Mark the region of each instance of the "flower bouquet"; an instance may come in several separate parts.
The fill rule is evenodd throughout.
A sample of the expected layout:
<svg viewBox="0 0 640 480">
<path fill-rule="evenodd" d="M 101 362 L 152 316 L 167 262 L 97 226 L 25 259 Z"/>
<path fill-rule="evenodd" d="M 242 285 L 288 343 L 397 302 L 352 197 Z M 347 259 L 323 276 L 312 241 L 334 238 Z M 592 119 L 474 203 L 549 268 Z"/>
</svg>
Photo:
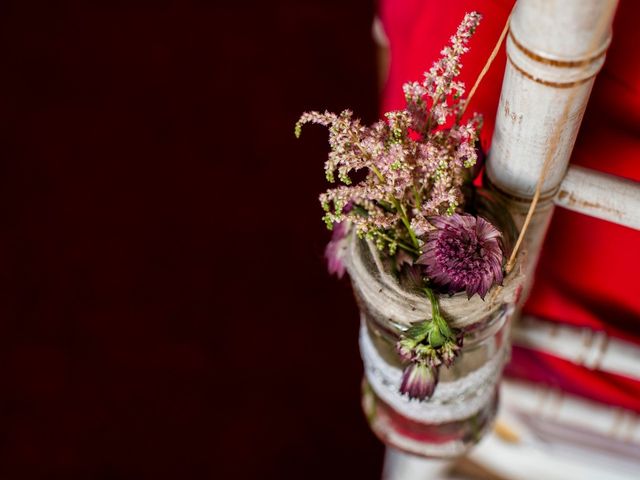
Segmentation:
<svg viewBox="0 0 640 480">
<path fill-rule="evenodd" d="M 406 109 L 386 113 L 385 119 L 366 127 L 347 110 L 340 114 L 312 112 L 303 113 L 294 130 L 298 137 L 304 124 L 315 123 L 329 127 L 330 152 L 324 168 L 328 182 L 341 184 L 320 195 L 326 226 L 334 232 L 326 251 L 330 271 L 341 276 L 348 270 L 362 317 L 360 346 L 365 368 L 363 406 L 375 433 L 390 445 L 418 454 L 429 456 L 456 456 L 480 438 L 491 422 L 496 409 L 498 383 L 508 352 L 508 320 L 523 278 L 517 269 L 505 275 L 505 256 L 511 250 L 516 230 L 506 209 L 487 192 L 472 185 L 479 161 L 478 136 L 482 118 L 475 114 L 463 120 L 466 103 L 463 84 L 456 80 L 461 68 L 461 57 L 468 49 L 467 44 L 479 22 L 480 14 L 468 13 L 438 60 L 420 82 L 405 83 Z"/>
</svg>

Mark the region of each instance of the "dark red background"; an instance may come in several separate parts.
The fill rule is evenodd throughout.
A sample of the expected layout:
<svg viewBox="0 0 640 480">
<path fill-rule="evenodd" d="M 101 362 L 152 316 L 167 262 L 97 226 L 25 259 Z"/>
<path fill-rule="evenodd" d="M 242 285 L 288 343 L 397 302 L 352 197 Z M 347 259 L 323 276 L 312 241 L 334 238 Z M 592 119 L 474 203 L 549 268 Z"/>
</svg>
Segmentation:
<svg viewBox="0 0 640 480">
<path fill-rule="evenodd" d="M 33 1 L 0 2 L 0 279 L 0 380 L 0 478 L 156 479 L 161 478 L 332 478 L 338 470 L 352 478 L 377 478 L 384 451 L 368 430 L 359 406 L 360 363 L 357 346 L 357 314 L 347 282 L 327 277 L 321 255 L 327 238 L 316 197 L 324 186 L 322 163 L 326 154 L 326 131 L 310 127 L 298 142 L 293 138 L 293 124 L 302 110 L 352 108 L 369 122 L 377 113 L 374 53 L 369 34 L 374 5 L 370 1 L 285 0 L 252 6 L 240 2 L 168 1 Z"/>
</svg>

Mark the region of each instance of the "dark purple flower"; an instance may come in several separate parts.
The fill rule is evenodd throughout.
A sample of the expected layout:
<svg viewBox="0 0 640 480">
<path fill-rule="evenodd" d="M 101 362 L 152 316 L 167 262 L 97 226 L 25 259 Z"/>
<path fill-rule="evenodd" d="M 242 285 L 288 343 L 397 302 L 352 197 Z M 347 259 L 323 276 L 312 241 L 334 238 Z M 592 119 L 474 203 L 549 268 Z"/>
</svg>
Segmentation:
<svg viewBox="0 0 640 480">
<path fill-rule="evenodd" d="M 325 257 L 327 261 L 327 267 L 330 274 L 336 274 L 338 278 L 342 278 L 345 272 L 345 266 L 343 260 L 347 247 L 347 237 L 350 226 L 349 222 L 345 221 L 346 222 L 335 223 L 333 226 L 333 232 L 331 241 L 327 245 L 325 249 Z"/>
<path fill-rule="evenodd" d="M 410 364 L 404 369 L 400 389 L 400 393 L 409 395 L 409 398 L 423 400 L 429 398 L 434 392 L 437 381 L 437 374 L 435 368 L 429 366 L 424 362 L 418 361 Z"/>
<path fill-rule="evenodd" d="M 448 289 L 449 294 L 465 290 L 469 298 L 476 293 L 483 298 L 494 283 L 500 284 L 503 278 L 502 267 L 503 254 L 500 241 L 502 235 L 493 225 L 481 217 L 477 217 L 467 214 L 455 214 L 451 216 L 439 216 L 430 218 L 429 222 L 437 228 L 427 233 L 425 244 L 422 248 L 423 253 L 416 262 L 425 265 L 426 273 L 437 286 Z"/>
</svg>

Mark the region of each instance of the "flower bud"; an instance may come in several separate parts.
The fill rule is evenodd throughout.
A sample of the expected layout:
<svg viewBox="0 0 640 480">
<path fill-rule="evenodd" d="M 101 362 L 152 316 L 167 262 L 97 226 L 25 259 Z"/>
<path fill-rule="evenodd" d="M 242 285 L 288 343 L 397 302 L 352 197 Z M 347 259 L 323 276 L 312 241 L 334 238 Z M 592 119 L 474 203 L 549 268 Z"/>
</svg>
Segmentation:
<svg viewBox="0 0 640 480">
<path fill-rule="evenodd" d="M 414 356 L 414 350 L 416 343 L 413 339 L 406 338 L 397 342 L 395 346 L 396 347 L 396 351 L 402 362 L 408 362 L 412 360 Z"/>
<path fill-rule="evenodd" d="M 437 381 L 437 370 L 420 361 L 414 362 L 407 366 L 403 372 L 402 380 L 400 388 L 400 393 L 408 395 L 410 399 L 417 399 L 421 401 L 430 397 L 434 392 Z"/>
<path fill-rule="evenodd" d="M 441 351 L 441 357 L 444 364 L 448 367 L 452 365 L 455 359 L 459 352 L 460 348 L 456 342 L 449 340 L 442 346 Z"/>
<path fill-rule="evenodd" d="M 429 331 L 428 340 L 429 344 L 434 348 L 437 348 L 443 345 L 446 340 L 446 338 L 442 333 L 439 327 L 435 322 L 431 322 Z"/>
</svg>

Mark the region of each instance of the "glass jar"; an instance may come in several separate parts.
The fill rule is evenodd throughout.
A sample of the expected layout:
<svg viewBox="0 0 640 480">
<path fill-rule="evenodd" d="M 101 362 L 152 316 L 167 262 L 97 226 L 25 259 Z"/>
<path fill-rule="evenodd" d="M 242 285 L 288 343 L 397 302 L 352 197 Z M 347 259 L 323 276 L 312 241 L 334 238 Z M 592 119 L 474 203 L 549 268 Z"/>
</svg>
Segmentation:
<svg viewBox="0 0 640 480">
<path fill-rule="evenodd" d="M 391 272 L 386 269 L 374 245 L 353 235 L 349 240 L 347 265 L 361 316 L 360 347 L 365 373 L 363 384 L 362 404 L 372 430 L 386 444 L 410 453 L 428 457 L 445 458 L 461 455 L 482 438 L 491 425 L 497 409 L 499 380 L 510 352 L 509 333 L 510 320 L 522 287 L 523 277 L 518 266 L 504 279 L 502 286 L 494 286 L 482 301 L 477 295 L 468 300 L 465 292 L 439 298 L 440 309 L 451 326 L 462 331 L 464 336 L 463 347 L 452 366 L 439 366 L 439 381 L 432 396 L 424 401 L 412 400 L 399 392 L 404 367 L 395 350 L 395 345 L 402 333 L 413 323 L 431 318 L 431 305 L 426 297 L 403 288 Z M 503 231 L 504 252 L 510 252 L 516 231 L 506 209 L 487 193 L 480 190 L 474 198 L 475 212 L 487 219 Z"/>
</svg>

